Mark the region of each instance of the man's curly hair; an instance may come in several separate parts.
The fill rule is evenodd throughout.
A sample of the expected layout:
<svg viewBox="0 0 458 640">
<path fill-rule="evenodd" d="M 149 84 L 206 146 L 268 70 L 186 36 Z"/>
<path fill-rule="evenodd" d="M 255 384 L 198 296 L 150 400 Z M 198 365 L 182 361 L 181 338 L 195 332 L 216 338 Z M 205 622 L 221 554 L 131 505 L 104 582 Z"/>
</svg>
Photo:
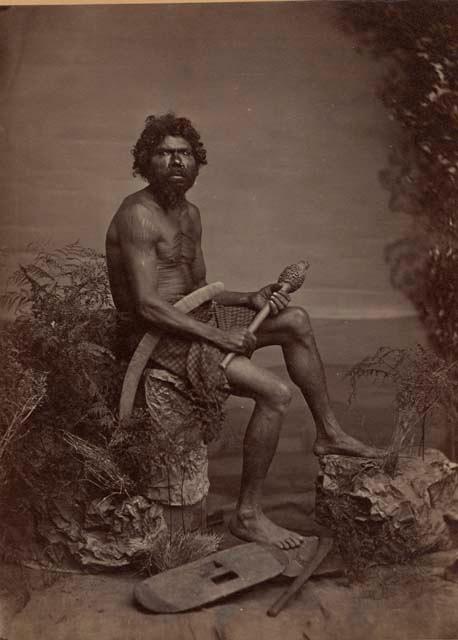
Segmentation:
<svg viewBox="0 0 458 640">
<path fill-rule="evenodd" d="M 181 117 L 177 117 L 174 113 L 170 112 L 161 116 L 151 115 L 147 117 L 144 129 L 132 150 L 132 154 L 134 158 L 133 169 L 133 176 L 142 176 L 145 180 L 149 180 L 150 164 L 150 159 L 157 146 L 161 143 L 166 136 L 178 136 L 187 140 L 191 146 L 192 151 L 198 166 L 207 164 L 207 153 L 200 139 L 200 135 L 193 126 L 188 118 Z"/>
</svg>

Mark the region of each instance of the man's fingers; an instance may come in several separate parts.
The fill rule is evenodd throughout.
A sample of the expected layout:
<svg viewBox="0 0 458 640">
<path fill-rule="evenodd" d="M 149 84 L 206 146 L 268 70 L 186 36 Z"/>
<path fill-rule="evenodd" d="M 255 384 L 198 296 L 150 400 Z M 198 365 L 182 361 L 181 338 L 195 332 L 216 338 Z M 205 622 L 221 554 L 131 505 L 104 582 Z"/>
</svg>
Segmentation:
<svg viewBox="0 0 458 640">
<path fill-rule="evenodd" d="M 290 297 L 286 292 L 274 292 L 271 297 L 273 299 L 281 303 L 286 307 L 289 303 L 291 298 Z"/>
<path fill-rule="evenodd" d="M 287 307 L 289 303 L 289 296 L 286 294 L 274 293 L 271 297 L 269 301 L 271 311 L 273 315 L 277 315 L 281 311 Z"/>
<path fill-rule="evenodd" d="M 243 353 L 249 350 L 253 350 L 256 347 L 257 339 L 254 333 L 247 329 L 242 329 L 240 335 L 240 348 Z"/>
<path fill-rule="evenodd" d="M 245 328 L 238 328 L 229 331 L 229 341 L 228 350 L 232 351 L 236 353 L 244 354 L 255 349 L 257 341 L 256 337 L 253 332 Z"/>
<path fill-rule="evenodd" d="M 270 311 L 271 315 L 275 316 L 279 313 L 280 309 L 277 306 L 274 300 L 270 299 L 269 301 Z"/>
<path fill-rule="evenodd" d="M 247 341 L 247 349 L 253 350 L 256 347 L 257 339 L 255 335 L 251 331 L 247 331 L 246 335 Z"/>
</svg>

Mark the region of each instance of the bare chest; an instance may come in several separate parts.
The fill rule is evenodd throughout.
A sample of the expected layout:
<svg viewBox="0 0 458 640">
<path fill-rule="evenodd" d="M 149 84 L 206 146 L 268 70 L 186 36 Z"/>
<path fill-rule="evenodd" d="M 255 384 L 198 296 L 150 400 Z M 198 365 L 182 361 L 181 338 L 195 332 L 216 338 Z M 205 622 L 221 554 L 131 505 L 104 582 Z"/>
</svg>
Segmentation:
<svg viewBox="0 0 458 640">
<path fill-rule="evenodd" d="M 170 265 L 193 262 L 195 256 L 196 246 L 195 233 L 192 223 L 188 215 L 184 214 L 178 217 L 170 219 L 163 219 L 160 228 L 160 236 L 157 245 L 157 255 L 159 262 L 165 265 Z"/>
</svg>

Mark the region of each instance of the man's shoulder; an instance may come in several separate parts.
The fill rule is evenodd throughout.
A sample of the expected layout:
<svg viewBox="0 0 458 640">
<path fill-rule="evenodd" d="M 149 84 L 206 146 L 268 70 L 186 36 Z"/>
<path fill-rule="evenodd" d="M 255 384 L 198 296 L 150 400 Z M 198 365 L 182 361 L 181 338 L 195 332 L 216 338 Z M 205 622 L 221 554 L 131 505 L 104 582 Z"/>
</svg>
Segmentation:
<svg viewBox="0 0 458 640">
<path fill-rule="evenodd" d="M 147 195 L 146 189 L 142 189 L 126 196 L 122 201 L 118 211 L 138 211 L 140 215 L 142 212 L 149 211 L 159 210 L 159 206 Z"/>
<path fill-rule="evenodd" d="M 199 208 L 196 205 L 189 201 L 187 201 L 187 207 L 188 213 L 192 221 L 196 223 L 200 224 L 201 219 L 200 212 Z"/>
<path fill-rule="evenodd" d="M 148 223 L 154 225 L 155 217 L 155 213 L 160 211 L 160 209 L 156 203 L 149 198 L 143 189 L 126 196 L 122 201 L 115 215 L 116 221 L 120 223 L 127 221 L 134 223 L 137 221 L 143 224 Z"/>
<path fill-rule="evenodd" d="M 158 206 L 147 200 L 143 190 L 131 194 L 125 197 L 118 209 L 113 220 L 119 233 L 125 237 L 140 235 L 144 239 L 148 238 L 154 240 L 157 236 L 159 226 L 155 215 L 155 209 Z"/>
</svg>

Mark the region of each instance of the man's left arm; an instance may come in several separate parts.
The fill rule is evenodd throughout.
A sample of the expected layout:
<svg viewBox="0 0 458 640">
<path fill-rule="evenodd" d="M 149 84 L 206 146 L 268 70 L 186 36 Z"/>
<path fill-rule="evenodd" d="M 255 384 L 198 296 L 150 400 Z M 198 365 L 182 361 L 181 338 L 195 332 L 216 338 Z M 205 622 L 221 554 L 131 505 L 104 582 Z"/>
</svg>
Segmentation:
<svg viewBox="0 0 458 640">
<path fill-rule="evenodd" d="M 277 282 L 266 286 L 258 291 L 250 292 L 238 292 L 226 290 L 215 296 L 216 301 L 225 306 L 242 306 L 258 310 L 262 309 L 265 304 L 269 302 L 272 315 L 276 315 L 289 304 L 290 298 L 288 294 L 278 291 L 281 286 Z M 202 228 L 199 209 L 193 205 L 189 211 L 193 221 L 196 236 L 195 255 L 192 266 L 192 273 L 196 289 L 207 284 L 206 275 L 206 267 L 202 249 Z"/>
</svg>

